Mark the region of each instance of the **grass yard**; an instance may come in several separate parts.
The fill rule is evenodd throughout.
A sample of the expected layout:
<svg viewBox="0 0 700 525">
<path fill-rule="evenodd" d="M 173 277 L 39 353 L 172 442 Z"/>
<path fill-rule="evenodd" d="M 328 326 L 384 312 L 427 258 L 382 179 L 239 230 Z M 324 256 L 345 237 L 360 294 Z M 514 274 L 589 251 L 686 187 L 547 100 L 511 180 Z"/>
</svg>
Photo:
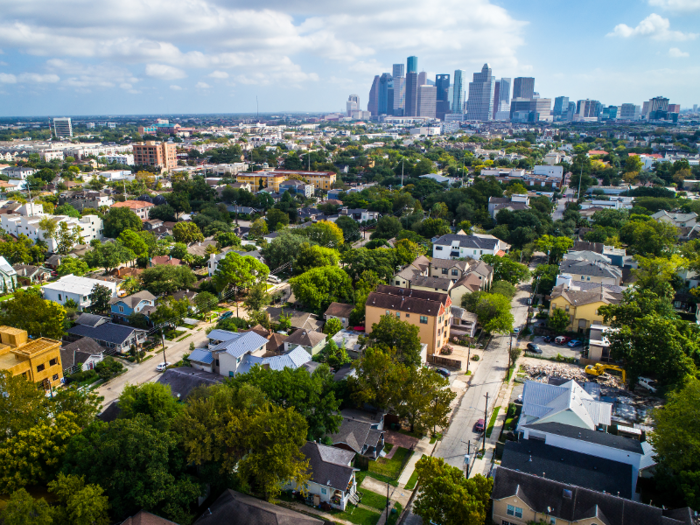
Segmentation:
<svg viewBox="0 0 700 525">
<path fill-rule="evenodd" d="M 193 333 L 189 333 L 187 334 L 183 337 L 182 337 L 175 342 L 178 342 L 183 341 L 185 339 L 191 336 L 192 334 Z"/>
<path fill-rule="evenodd" d="M 500 406 L 495 408 L 490 419 L 488 426 L 486 430 L 486 436 L 487 438 L 491 436 L 494 427 L 501 407 Z"/>
<path fill-rule="evenodd" d="M 399 446 L 394 455 L 391 459 L 379 458 L 369 464 L 369 471 L 373 473 L 377 473 L 395 480 L 398 480 L 404 465 L 412 453 L 410 450 Z"/>
<path fill-rule="evenodd" d="M 380 514 L 363 508 L 356 507 L 352 505 L 348 505 L 345 512 L 334 512 L 333 516 L 350 522 L 359 525 L 376 525 L 380 518 Z"/>
<path fill-rule="evenodd" d="M 367 490 L 361 490 L 362 495 L 361 504 L 380 510 L 380 511 L 386 508 L 386 496 L 378 494 L 374 492 Z"/>
<path fill-rule="evenodd" d="M 384 448 L 384 449 L 387 453 L 392 450 L 392 449 L 394 445 L 390 443 L 385 443 Z"/>
<path fill-rule="evenodd" d="M 389 519 L 386 521 L 387 525 L 395 525 L 399 518 L 403 509 L 402 505 L 398 502 L 396 502 L 393 507 L 392 511 L 390 513 Z"/>
<path fill-rule="evenodd" d="M 361 471 L 356 473 L 356 478 L 358 486 L 361 485 L 363 480 L 368 476 L 373 478 L 379 481 L 384 483 L 388 483 L 393 486 L 398 486 L 397 480 L 388 477 L 383 475 L 372 472 L 366 471 Z"/>
</svg>

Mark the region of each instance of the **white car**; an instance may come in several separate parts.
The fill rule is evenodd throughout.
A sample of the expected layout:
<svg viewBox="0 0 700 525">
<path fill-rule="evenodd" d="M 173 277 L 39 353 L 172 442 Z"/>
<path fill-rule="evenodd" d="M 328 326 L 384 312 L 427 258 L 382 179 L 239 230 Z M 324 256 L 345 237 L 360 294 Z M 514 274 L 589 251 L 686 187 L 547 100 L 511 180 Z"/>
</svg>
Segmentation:
<svg viewBox="0 0 700 525">
<path fill-rule="evenodd" d="M 644 388 L 648 389 L 651 393 L 656 393 L 657 389 L 657 382 L 649 378 L 643 377 L 639 377 L 638 382 L 638 384 Z"/>
<path fill-rule="evenodd" d="M 170 362 L 165 362 L 157 365 L 156 370 L 156 371 L 160 372 L 164 372 L 166 369 L 168 367 L 172 365 Z"/>
</svg>

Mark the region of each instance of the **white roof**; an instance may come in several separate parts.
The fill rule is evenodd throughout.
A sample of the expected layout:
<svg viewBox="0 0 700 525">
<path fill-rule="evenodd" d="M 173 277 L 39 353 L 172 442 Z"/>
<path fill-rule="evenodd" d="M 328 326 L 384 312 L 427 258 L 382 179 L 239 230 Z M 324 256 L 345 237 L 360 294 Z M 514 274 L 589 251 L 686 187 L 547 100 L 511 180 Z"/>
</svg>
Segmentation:
<svg viewBox="0 0 700 525">
<path fill-rule="evenodd" d="M 0 256 L 0 270 L 1 270 L 7 275 L 16 275 L 16 271 L 13 268 L 4 257 Z"/>
<path fill-rule="evenodd" d="M 69 274 L 55 282 L 42 286 L 42 289 L 46 289 L 65 292 L 69 292 L 74 294 L 89 295 L 92 291 L 96 284 L 107 287 L 112 291 L 113 295 L 116 294 L 117 288 L 117 284 L 112 282 L 105 281 L 77 276 Z"/>
</svg>

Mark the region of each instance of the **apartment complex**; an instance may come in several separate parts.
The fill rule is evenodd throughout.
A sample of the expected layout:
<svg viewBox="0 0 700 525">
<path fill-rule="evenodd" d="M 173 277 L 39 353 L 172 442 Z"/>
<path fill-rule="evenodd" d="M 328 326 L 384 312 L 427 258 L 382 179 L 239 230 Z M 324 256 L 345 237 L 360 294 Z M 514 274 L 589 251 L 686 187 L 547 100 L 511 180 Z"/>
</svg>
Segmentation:
<svg viewBox="0 0 700 525">
<path fill-rule="evenodd" d="M 299 179 L 307 182 L 313 186 L 315 190 L 330 190 L 337 179 L 336 173 L 332 172 L 299 171 L 295 170 L 275 170 L 273 171 L 261 171 L 249 173 L 239 173 L 236 178 L 237 182 L 244 184 L 250 184 L 254 192 L 263 189 L 279 192 L 281 184 L 290 179 Z"/>
<path fill-rule="evenodd" d="M 114 203 L 111 207 L 114 208 L 128 208 L 132 211 L 143 221 L 147 220 L 149 218 L 148 215 L 150 208 L 154 207 L 154 204 L 149 202 L 144 201 L 132 200 L 126 200 L 126 201 Z"/>
<path fill-rule="evenodd" d="M 177 166 L 177 158 L 176 145 L 172 143 L 149 141 L 133 145 L 134 165 L 146 165 L 156 167 L 167 170 L 171 170 Z"/>
<path fill-rule="evenodd" d="M 380 285 L 368 297 L 366 305 L 366 314 L 365 329 L 366 333 L 371 333 L 374 325 L 380 322 L 382 315 L 392 315 L 399 319 L 419 328 L 420 343 L 426 344 L 428 355 L 439 354 L 440 350 L 449 340 L 452 301 L 447 294 L 421 290 L 407 289 L 385 285 Z"/>
<path fill-rule="evenodd" d="M 27 331 L 7 326 L 0 326 L 0 370 L 7 370 L 14 376 L 22 375 L 29 381 L 36 383 L 43 383 L 46 388 L 59 385 L 63 376 L 63 369 L 60 355 L 61 341 L 45 338 L 39 338 L 29 341 Z"/>
<path fill-rule="evenodd" d="M 274 192 L 279 192 L 281 183 L 286 181 L 288 177 L 282 174 L 278 174 L 271 172 L 260 171 L 258 172 L 249 172 L 239 173 L 236 177 L 236 182 L 243 184 L 249 184 L 253 192 L 257 192 L 261 189 L 265 189 Z"/>
</svg>

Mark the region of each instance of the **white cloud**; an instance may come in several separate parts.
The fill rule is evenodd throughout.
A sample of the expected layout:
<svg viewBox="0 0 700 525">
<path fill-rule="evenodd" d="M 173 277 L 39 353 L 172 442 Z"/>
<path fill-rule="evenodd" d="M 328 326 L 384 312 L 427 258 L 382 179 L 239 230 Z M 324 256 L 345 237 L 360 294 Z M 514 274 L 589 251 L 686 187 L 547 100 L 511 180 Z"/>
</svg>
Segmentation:
<svg viewBox="0 0 700 525">
<path fill-rule="evenodd" d="M 184 89 L 181 86 L 177 85 L 170 85 L 170 89 L 176 91 L 180 91 Z"/>
<path fill-rule="evenodd" d="M 171 80 L 184 78 L 188 75 L 182 70 L 175 67 L 163 64 L 147 64 L 145 71 L 145 75 L 163 80 Z"/>
<path fill-rule="evenodd" d="M 687 12 L 700 10 L 700 0 L 649 0 L 649 5 L 661 7 L 664 10 Z"/>
<path fill-rule="evenodd" d="M 643 20 L 634 28 L 630 27 L 625 24 L 618 24 L 608 36 L 613 36 L 625 38 L 636 37 L 648 37 L 655 40 L 672 41 L 684 41 L 697 39 L 697 33 L 686 33 L 670 30 L 670 24 L 669 20 L 654 13 Z"/>
<path fill-rule="evenodd" d="M 65 85 L 81 89 L 92 87 L 110 88 L 118 85 L 123 89 L 131 89 L 133 85 L 139 81 L 127 68 L 105 64 L 93 64 L 87 65 L 73 60 L 51 59 L 46 62 L 46 69 L 54 73 L 59 73 L 68 77 L 64 82 Z"/>
<path fill-rule="evenodd" d="M 209 84 L 199 81 L 195 86 L 195 88 L 200 89 L 209 89 L 211 86 Z"/>
<path fill-rule="evenodd" d="M 216 70 L 209 74 L 209 77 L 217 79 L 224 79 L 229 78 L 229 74 L 228 73 L 224 71 Z"/>
<path fill-rule="evenodd" d="M 9 64 L 5 62 L 3 62 L 5 61 L 0 61 L 0 66 L 6 66 Z"/>
<path fill-rule="evenodd" d="M 13 83 L 13 84 L 17 82 L 17 78 L 14 74 L 0 73 L 0 83 Z"/>
<path fill-rule="evenodd" d="M 685 58 L 690 56 L 688 52 L 684 52 L 679 49 L 674 47 L 675 48 L 670 48 L 668 53 L 669 57 L 676 58 Z"/>
</svg>

